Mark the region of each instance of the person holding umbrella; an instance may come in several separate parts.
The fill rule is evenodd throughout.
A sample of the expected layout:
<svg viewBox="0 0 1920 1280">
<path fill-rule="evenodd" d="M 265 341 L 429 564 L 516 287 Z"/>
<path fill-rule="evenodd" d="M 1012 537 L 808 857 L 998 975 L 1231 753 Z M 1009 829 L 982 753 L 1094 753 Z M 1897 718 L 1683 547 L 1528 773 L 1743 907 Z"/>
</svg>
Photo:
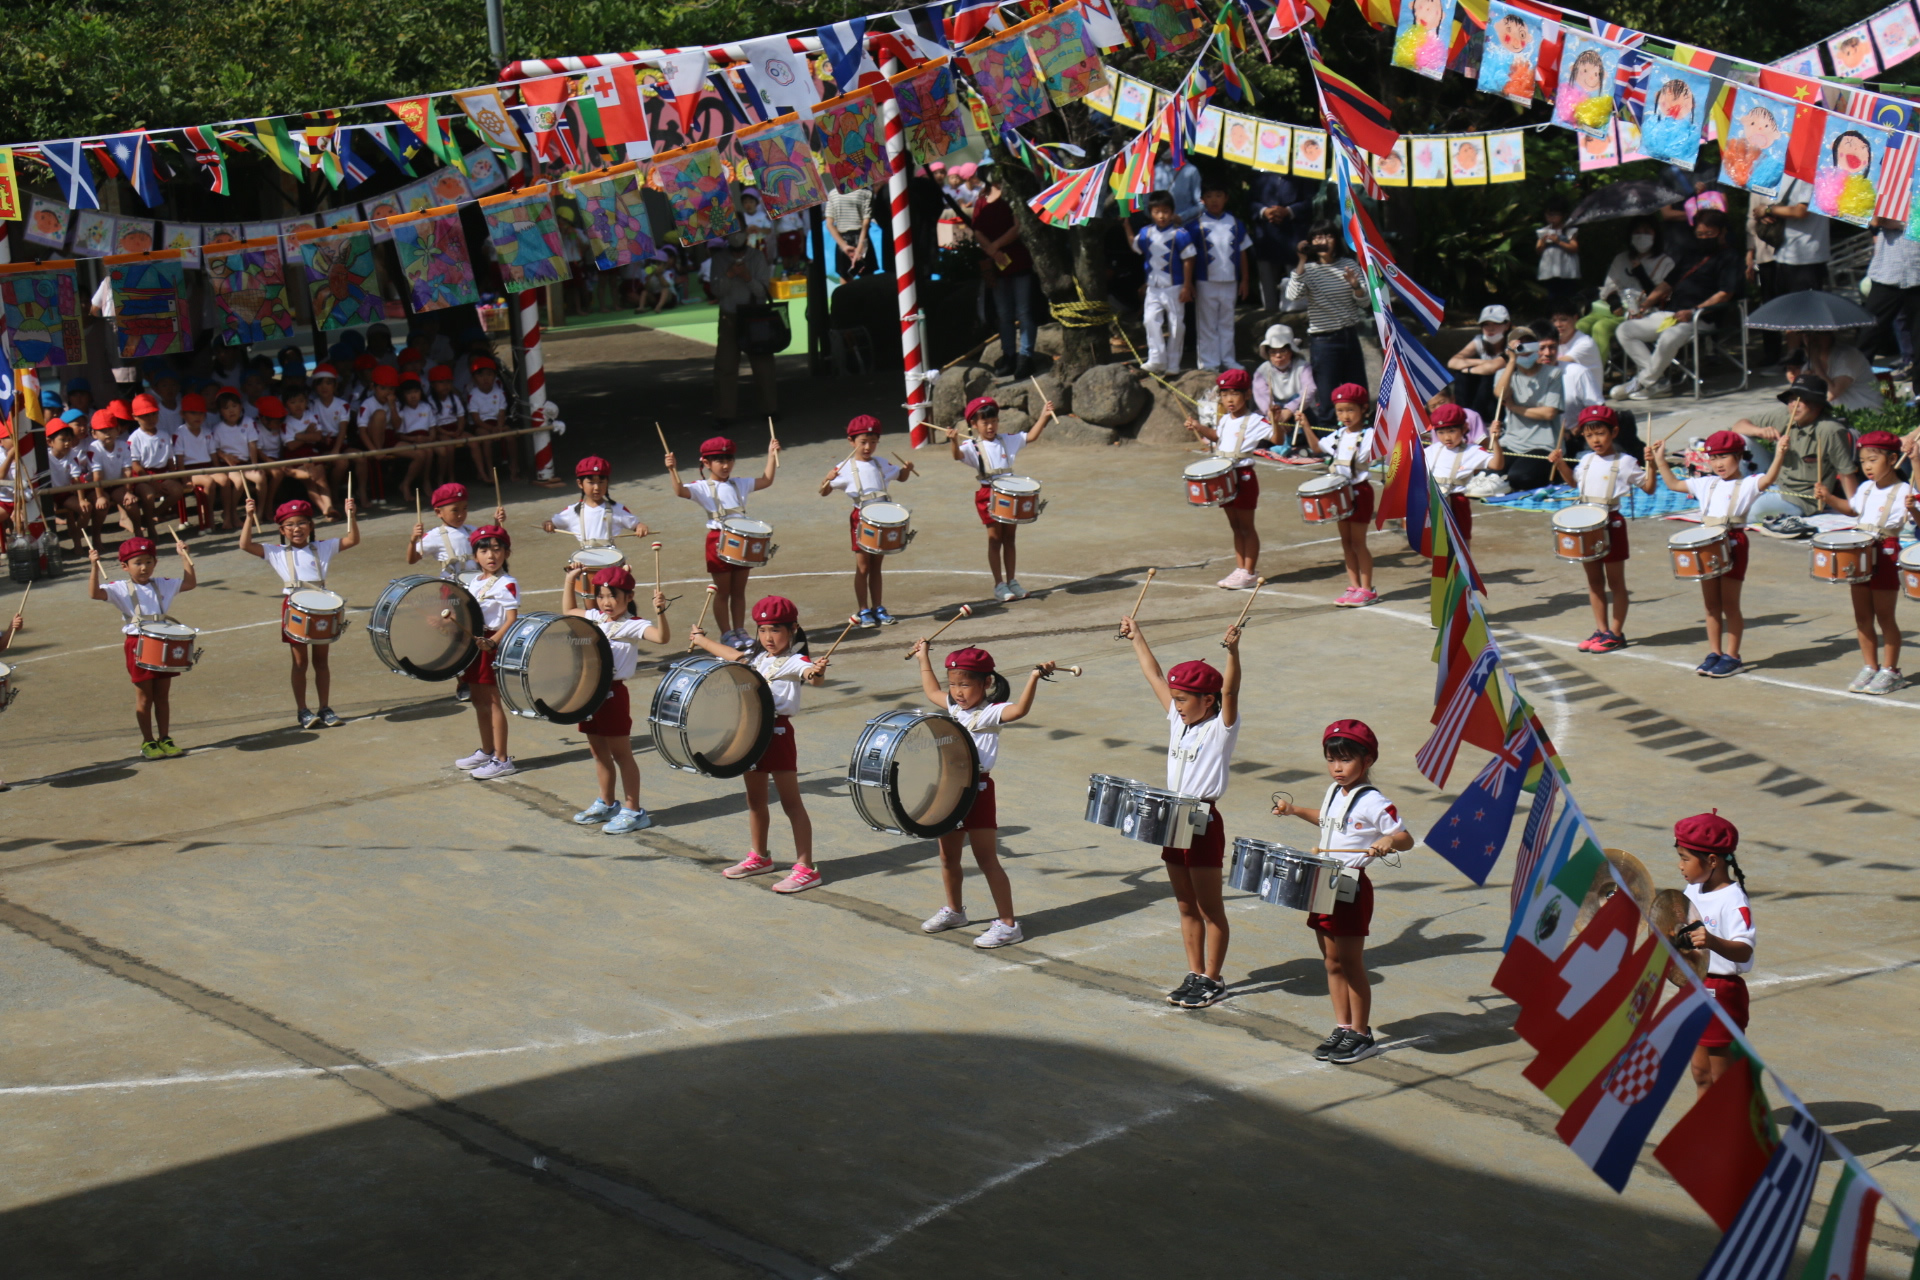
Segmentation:
<svg viewBox="0 0 1920 1280">
<path fill-rule="evenodd" d="M 1830 415 L 1826 380 L 1808 373 L 1780 393 L 1781 408 L 1738 420 L 1730 430 L 1762 445 L 1760 452 L 1774 451 L 1781 455 L 1778 484 L 1759 496 L 1747 513 L 1749 520 L 1758 521 L 1758 531 L 1772 537 L 1790 539 L 1811 535 L 1813 527 L 1804 520 L 1824 508 L 1815 491 L 1817 485 L 1842 494 L 1850 501 L 1860 482 L 1859 465 L 1851 433 Z"/>
<path fill-rule="evenodd" d="M 1667 392 L 1666 372 L 1679 350 L 1693 339 L 1701 312 L 1734 300 L 1743 288 L 1741 257 L 1727 241 L 1729 221 L 1724 211 L 1708 208 L 1695 214 L 1693 240 L 1671 271 L 1647 296 L 1648 313 L 1622 322 L 1615 334 L 1636 368 L 1633 377 L 1612 389 L 1611 398 L 1646 400 Z"/>
</svg>

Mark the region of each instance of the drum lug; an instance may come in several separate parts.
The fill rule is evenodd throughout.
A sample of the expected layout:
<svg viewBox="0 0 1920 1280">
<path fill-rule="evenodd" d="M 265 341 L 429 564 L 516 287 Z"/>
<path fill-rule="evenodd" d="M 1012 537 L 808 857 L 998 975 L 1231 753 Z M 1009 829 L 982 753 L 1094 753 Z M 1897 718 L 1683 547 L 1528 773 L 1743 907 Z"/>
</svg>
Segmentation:
<svg viewBox="0 0 1920 1280">
<path fill-rule="evenodd" d="M 1191 824 L 1196 835 L 1204 835 L 1210 823 L 1211 814 L 1208 810 L 1195 809 L 1191 815 Z"/>
<path fill-rule="evenodd" d="M 918 529 L 908 529 L 902 543 L 903 548 L 912 542 L 917 535 Z"/>
<path fill-rule="evenodd" d="M 1036 503 L 1035 510 L 1035 516 L 1043 514 L 1047 508 L 1050 500 L 1046 498 L 1042 498 Z"/>
<path fill-rule="evenodd" d="M 766 549 L 765 558 L 769 560 L 778 552 L 779 548 L 778 544 L 769 543 Z"/>
<path fill-rule="evenodd" d="M 197 665 L 202 659 L 204 655 L 204 648 L 196 648 L 193 654 L 193 662 Z"/>
</svg>

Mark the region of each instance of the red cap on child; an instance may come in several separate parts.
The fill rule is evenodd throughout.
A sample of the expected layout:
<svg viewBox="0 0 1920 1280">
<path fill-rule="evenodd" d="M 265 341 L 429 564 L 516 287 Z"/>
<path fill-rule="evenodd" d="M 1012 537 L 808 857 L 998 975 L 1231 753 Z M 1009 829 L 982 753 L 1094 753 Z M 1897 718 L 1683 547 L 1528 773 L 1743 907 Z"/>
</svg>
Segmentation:
<svg viewBox="0 0 1920 1280">
<path fill-rule="evenodd" d="M 611 465 L 606 459 L 596 456 L 589 456 L 582 459 L 577 463 L 575 473 L 577 478 L 581 477 L 610 475 Z"/>
<path fill-rule="evenodd" d="M 1618 429 L 1619 423 L 1617 412 L 1609 406 L 1602 404 L 1591 404 L 1582 409 L 1578 417 L 1578 424 L 1583 427 L 1589 422 L 1598 422 Z"/>
<path fill-rule="evenodd" d="M 477 356 L 472 359 L 469 364 L 470 371 L 477 372 L 483 369 L 492 370 L 497 368 L 496 362 L 491 357 L 485 356 Z"/>
<path fill-rule="evenodd" d="M 375 386 L 397 388 L 401 380 L 398 371 L 391 367 L 382 365 L 373 368 L 369 376 L 371 383 Z"/>
<path fill-rule="evenodd" d="M 439 486 L 432 493 L 429 505 L 436 509 L 447 505 L 467 501 L 467 489 L 459 483 L 447 483 Z"/>
<path fill-rule="evenodd" d="M 471 540 L 471 545 L 477 548 L 484 542 L 496 542 L 510 551 L 511 545 L 511 536 L 504 527 L 489 524 L 474 531 Z"/>
<path fill-rule="evenodd" d="M 375 368 L 379 363 L 377 358 L 370 353 L 364 353 L 354 358 L 353 367 L 356 371 L 363 371 Z"/>
<path fill-rule="evenodd" d="M 418 363 L 424 363 L 425 356 L 417 349 L 410 346 L 398 352 L 397 360 L 399 364 Z"/>
<path fill-rule="evenodd" d="M 994 659 L 986 650 L 975 647 L 966 647 L 952 652 L 945 658 L 945 669 L 950 670 L 964 670 L 987 674 L 993 673 L 995 669 Z"/>
<path fill-rule="evenodd" d="M 453 370 L 447 365 L 436 365 L 428 369 L 426 376 L 430 382 L 449 381 L 453 380 Z"/>
<path fill-rule="evenodd" d="M 702 460 L 734 456 L 736 452 L 734 441 L 726 437 L 716 436 L 704 441 L 699 447 L 699 455 Z"/>
<path fill-rule="evenodd" d="M 137 394 L 132 403 L 132 411 L 136 416 L 152 414 L 156 415 L 161 411 L 161 407 L 157 399 L 151 395 L 146 393 Z"/>
<path fill-rule="evenodd" d="M 1342 719 L 1329 724 L 1323 732 L 1323 745 L 1328 741 L 1337 738 L 1346 739 L 1360 743 L 1371 753 L 1377 756 L 1379 748 L 1377 737 L 1367 724 L 1361 721 L 1352 719 Z"/>
<path fill-rule="evenodd" d="M 181 396 L 180 406 L 182 413 L 205 413 L 208 407 L 205 398 L 197 393 L 186 393 Z"/>
<path fill-rule="evenodd" d="M 1250 374 L 1243 368 L 1230 368 L 1220 373 L 1216 379 L 1215 386 L 1219 390 L 1249 391 L 1251 386 Z"/>
<path fill-rule="evenodd" d="M 1732 431 L 1722 430 L 1711 433 L 1706 440 L 1705 449 L 1709 455 L 1747 452 L 1748 444 L 1746 437 Z"/>
<path fill-rule="evenodd" d="M 1882 449 L 1891 452 L 1897 452 L 1900 448 L 1900 439 L 1888 431 L 1876 430 L 1864 434 L 1857 440 L 1857 447 Z"/>
<path fill-rule="evenodd" d="M 798 609 L 796 604 L 788 598 L 777 596 L 767 596 L 755 603 L 752 610 L 752 616 L 756 624 L 783 625 L 796 625 L 798 620 Z"/>
<path fill-rule="evenodd" d="M 117 430 L 121 421 L 111 408 L 102 408 L 94 411 L 90 419 L 90 427 L 97 433 L 105 433 Z"/>
<path fill-rule="evenodd" d="M 314 382 L 324 379 L 338 379 L 338 370 L 331 363 L 321 363 L 316 366 L 311 376 Z"/>
<path fill-rule="evenodd" d="M 295 499 L 282 504 L 275 511 L 275 523 L 281 523 L 295 519 L 311 519 L 314 514 L 314 507 L 308 501 Z"/>
<path fill-rule="evenodd" d="M 134 421 L 132 414 L 127 405 L 119 400 L 113 400 L 108 402 L 107 408 L 117 422 L 130 423 Z"/>
<path fill-rule="evenodd" d="M 855 417 L 849 421 L 845 432 L 850 440 L 865 434 L 881 435 L 883 431 L 880 421 L 872 415 L 863 414 Z"/>
<path fill-rule="evenodd" d="M 132 559 L 144 555 L 157 555 L 155 543 L 148 538 L 136 536 L 123 541 L 118 550 L 119 561 L 124 565 Z"/>
<path fill-rule="evenodd" d="M 1368 393 L 1363 386 L 1353 383 L 1345 383 L 1335 388 L 1331 394 L 1331 402 L 1335 404 L 1346 403 L 1366 404 L 1368 400 Z"/>
<path fill-rule="evenodd" d="M 1199 694 L 1216 694 L 1222 691 L 1224 684 L 1223 673 L 1204 661 L 1190 660 L 1176 665 L 1167 674 L 1167 682 L 1171 688 Z"/>
<path fill-rule="evenodd" d="M 980 396 L 973 399 L 966 405 L 963 416 L 966 420 L 970 421 L 978 415 L 989 410 L 997 415 L 1001 407 L 995 398 L 988 396 Z"/>
<path fill-rule="evenodd" d="M 1430 422 L 1433 429 L 1464 429 L 1467 425 L 1466 411 L 1459 405 L 1448 403 L 1435 407 L 1430 416 Z"/>
<path fill-rule="evenodd" d="M 277 397 L 269 395 L 260 397 L 254 404 L 256 416 L 264 418 L 283 418 L 287 415 L 284 403 Z"/>
<path fill-rule="evenodd" d="M 601 569 L 593 575 L 591 581 L 594 588 L 606 587 L 631 593 L 635 590 L 635 580 L 629 570 L 623 566 L 616 566 Z"/>
<path fill-rule="evenodd" d="M 1738 846 L 1739 834 L 1733 823 L 1718 815 L 1717 809 L 1708 813 L 1691 816 L 1676 823 L 1674 829 L 1676 844 L 1694 852 L 1724 854 L 1735 852 Z"/>
</svg>

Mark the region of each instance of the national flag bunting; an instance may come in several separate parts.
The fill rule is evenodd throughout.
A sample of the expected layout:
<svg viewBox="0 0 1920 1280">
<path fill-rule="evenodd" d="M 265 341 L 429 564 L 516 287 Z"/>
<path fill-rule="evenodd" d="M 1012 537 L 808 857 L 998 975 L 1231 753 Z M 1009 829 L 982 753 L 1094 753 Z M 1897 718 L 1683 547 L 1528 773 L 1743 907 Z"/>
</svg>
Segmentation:
<svg viewBox="0 0 1920 1280">
<path fill-rule="evenodd" d="M 1779 1280 L 1790 1264 L 1805 1217 L 1819 1167 L 1825 1137 L 1819 1126 L 1803 1111 L 1795 1110 L 1787 1129 L 1731 1227 L 1719 1241 L 1699 1280 Z"/>
<path fill-rule="evenodd" d="M 1521 910 L 1514 914 L 1505 946 L 1506 954 L 1493 979 L 1492 986 L 1524 1007 L 1534 1002 L 1540 989 L 1552 978 L 1554 964 L 1567 945 L 1581 903 L 1606 860 L 1570 793 L 1561 818 L 1557 821 L 1539 872 L 1528 886 Z"/>
<path fill-rule="evenodd" d="M 304 170 L 297 145 L 284 118 L 266 118 L 248 122 L 242 126 L 243 134 L 250 143 L 285 173 L 297 178 L 303 176 Z"/>
<path fill-rule="evenodd" d="M 76 140 L 38 143 L 39 155 L 53 170 L 66 204 L 75 210 L 90 210 L 99 208 L 98 196 L 90 165 L 81 143 Z"/>
<path fill-rule="evenodd" d="M 1654 1156 L 1682 1188 L 1687 1191 L 1723 1232 L 1733 1225 L 1747 1197 L 1763 1173 L 1780 1139 L 1763 1084 L 1761 1064 L 1737 1043 L 1728 1047 L 1729 1060 L 1724 1072 L 1692 1106 L 1655 1149 Z"/>
<path fill-rule="evenodd" d="M 156 168 L 154 152 L 149 136 L 145 131 L 109 136 L 103 140 L 105 150 L 148 208 L 157 207 L 163 200 L 160 178 Z"/>
<path fill-rule="evenodd" d="M 1500 655 L 1498 645 L 1488 639 L 1475 655 L 1472 665 L 1462 672 L 1459 680 L 1436 708 L 1434 733 L 1416 754 L 1416 762 L 1421 773 L 1437 786 L 1444 787 L 1458 754 L 1469 718 L 1486 702 L 1486 687 Z"/>
<path fill-rule="evenodd" d="M 1894 135 L 1894 142 L 1885 151 L 1878 183 L 1874 216 L 1904 223 L 1908 220 L 1912 203 L 1916 153 L 1920 153 L 1920 135 L 1900 133 Z"/>
<path fill-rule="evenodd" d="M 855 18 L 819 27 L 817 33 L 823 51 L 827 56 L 831 75 L 840 94 L 849 93 L 860 86 L 881 79 L 880 72 L 866 46 L 866 23 L 864 18 Z"/>
<path fill-rule="evenodd" d="M 1483 886 L 1503 847 L 1513 819 L 1527 769 L 1535 750 L 1531 727 L 1523 721 L 1437 824 L 1430 829 L 1423 842 L 1478 885 Z"/>
<path fill-rule="evenodd" d="M 1712 1014 L 1712 997 L 1703 988 L 1690 986 L 1667 1003 L 1650 1026 L 1635 1035 L 1604 1072 L 1573 1102 L 1557 1126 L 1559 1136 L 1600 1178 L 1617 1192 L 1624 1191 L 1641 1149 L 1677 1084 L 1687 1076 L 1692 1054 Z"/>
<path fill-rule="evenodd" d="M 1801 1275 L 1801 1280 L 1865 1280 L 1876 1210 L 1882 1196 L 1878 1186 L 1852 1163 L 1844 1164 L 1812 1253 Z"/>
<path fill-rule="evenodd" d="M 1668 961 L 1660 940 L 1650 936 L 1639 949 L 1628 949 L 1641 917 L 1639 905 L 1623 889 L 1610 899 L 1557 966 L 1558 985 L 1548 983 L 1540 997 L 1523 1007 L 1515 1029 L 1542 1051 L 1521 1074 L 1560 1107 L 1570 1107 L 1623 1049 L 1655 1006 Z M 1613 907 L 1624 924 L 1624 934 L 1600 930 L 1600 919 Z"/>
<path fill-rule="evenodd" d="M 220 138 L 212 128 L 195 126 L 184 128 L 182 132 L 195 161 L 199 164 L 208 179 L 212 193 L 222 195 L 231 194 L 223 149 Z"/>
<path fill-rule="evenodd" d="M 1315 57 L 1309 58 L 1315 76 L 1322 111 L 1328 122 L 1337 122 L 1343 131 L 1356 145 L 1378 156 L 1390 156 L 1401 135 L 1393 129 L 1389 110 L 1349 80 L 1333 71 Z"/>
</svg>

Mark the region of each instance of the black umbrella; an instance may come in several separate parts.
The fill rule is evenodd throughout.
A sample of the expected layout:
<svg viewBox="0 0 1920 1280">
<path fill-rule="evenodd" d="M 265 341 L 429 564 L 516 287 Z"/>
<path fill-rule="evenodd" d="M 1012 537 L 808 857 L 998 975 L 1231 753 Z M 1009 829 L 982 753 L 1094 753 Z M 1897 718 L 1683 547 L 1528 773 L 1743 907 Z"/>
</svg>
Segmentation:
<svg viewBox="0 0 1920 1280">
<path fill-rule="evenodd" d="M 1748 327 L 1776 331 L 1828 331 L 1848 329 L 1877 323 L 1877 318 L 1864 308 L 1835 294 L 1817 290 L 1801 290 L 1773 299 L 1751 313 L 1748 319 Z"/>
<path fill-rule="evenodd" d="M 1597 190 L 1590 194 L 1577 205 L 1567 220 L 1567 226 L 1573 227 L 1596 221 L 1626 218 L 1657 216 L 1663 208 L 1689 199 L 1688 194 L 1674 189 L 1657 180 L 1633 180 L 1615 183 Z"/>
</svg>

